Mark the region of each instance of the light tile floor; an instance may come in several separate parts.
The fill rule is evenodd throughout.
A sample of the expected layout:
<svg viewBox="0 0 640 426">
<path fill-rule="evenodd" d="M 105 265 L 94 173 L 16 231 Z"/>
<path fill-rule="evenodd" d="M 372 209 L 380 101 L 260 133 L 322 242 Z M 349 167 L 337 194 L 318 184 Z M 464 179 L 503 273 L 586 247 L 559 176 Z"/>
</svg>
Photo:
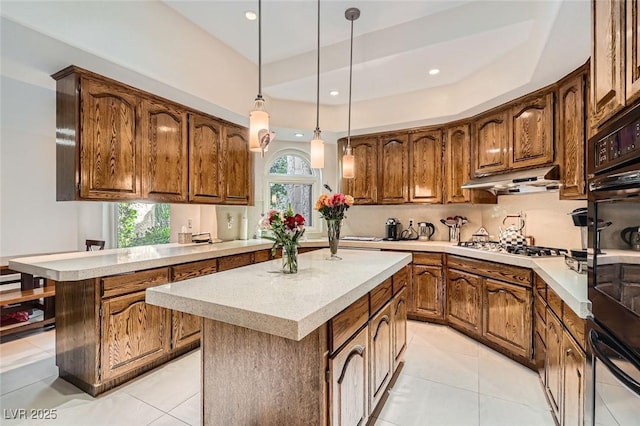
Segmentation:
<svg viewBox="0 0 640 426">
<path fill-rule="evenodd" d="M 552 417 L 537 374 L 448 327 L 411 321 L 408 325 L 408 346 L 405 365 L 374 424 L 379 426 L 442 425 L 450 426 L 469 425 L 489 426 L 510 425 L 554 425 Z M 96 398 L 91 397 L 65 381 L 58 378 L 55 363 L 55 329 L 30 335 L 20 339 L 0 344 L 0 425 L 55 424 L 68 426 L 81 425 L 148 425 L 159 426 L 200 424 L 200 351 L 196 350 L 182 357 Z M 56 420 L 15 420 L 15 409 L 36 410 L 56 410 Z M 34 411 L 43 415 L 47 411 Z"/>
</svg>

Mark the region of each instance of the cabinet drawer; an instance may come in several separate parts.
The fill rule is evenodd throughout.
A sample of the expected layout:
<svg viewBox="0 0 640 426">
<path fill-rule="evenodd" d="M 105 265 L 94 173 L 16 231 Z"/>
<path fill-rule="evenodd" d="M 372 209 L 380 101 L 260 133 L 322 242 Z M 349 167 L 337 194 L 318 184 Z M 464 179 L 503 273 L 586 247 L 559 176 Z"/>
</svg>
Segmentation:
<svg viewBox="0 0 640 426">
<path fill-rule="evenodd" d="M 217 270 L 217 259 L 210 259 L 206 260 L 194 262 L 173 266 L 171 268 L 171 281 L 174 282 L 209 274 L 215 273 Z"/>
<path fill-rule="evenodd" d="M 583 350 L 586 348 L 585 336 L 586 322 L 585 320 L 581 318 L 571 310 L 571 308 L 565 306 L 563 312 L 563 324 Z"/>
<path fill-rule="evenodd" d="M 331 319 L 329 325 L 330 341 L 331 345 L 330 349 L 332 353 L 349 340 L 356 331 L 368 321 L 369 317 L 369 295 L 366 294 L 344 310 Z"/>
<path fill-rule="evenodd" d="M 394 295 L 398 293 L 403 287 L 408 286 L 409 282 L 410 272 L 410 266 L 408 265 L 404 267 L 393 276 L 392 285 Z"/>
<path fill-rule="evenodd" d="M 442 253 L 433 253 L 413 252 L 413 263 L 421 265 L 442 265 Z"/>
<path fill-rule="evenodd" d="M 562 306 L 563 302 L 559 296 L 550 288 L 547 288 L 547 301 L 548 305 L 559 319 L 563 319 Z"/>
<path fill-rule="evenodd" d="M 259 263 L 271 260 L 272 259 L 271 254 L 271 250 L 269 249 L 265 249 L 267 250 L 260 250 L 255 252 L 254 255 L 254 263 Z"/>
<path fill-rule="evenodd" d="M 145 290 L 146 288 L 164 284 L 169 282 L 169 268 L 159 268 L 143 271 L 104 278 L 101 280 L 102 294 L 104 298 Z"/>
<path fill-rule="evenodd" d="M 370 310 L 371 314 L 375 314 L 379 310 L 391 299 L 392 295 L 392 278 L 389 278 L 379 285 L 369 293 L 370 295 Z"/>
<path fill-rule="evenodd" d="M 447 267 L 465 271 L 486 277 L 493 278 L 503 281 L 531 288 L 532 282 L 532 273 L 530 269 L 514 266 L 456 256 L 447 255 Z"/>
<path fill-rule="evenodd" d="M 218 259 L 218 271 L 223 271 L 240 267 L 250 265 L 252 262 L 252 253 L 244 253 L 242 254 L 234 255 L 230 256 L 222 257 Z"/>
<path fill-rule="evenodd" d="M 632 283 L 640 283 L 640 265 L 625 264 L 621 264 L 621 270 L 620 279 L 625 282 Z"/>
</svg>

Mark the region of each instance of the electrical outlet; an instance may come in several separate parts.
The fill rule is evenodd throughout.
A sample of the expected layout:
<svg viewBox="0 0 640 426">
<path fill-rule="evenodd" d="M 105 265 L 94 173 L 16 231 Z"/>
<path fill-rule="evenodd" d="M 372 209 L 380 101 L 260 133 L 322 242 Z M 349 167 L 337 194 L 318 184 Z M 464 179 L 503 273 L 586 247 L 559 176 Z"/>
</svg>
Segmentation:
<svg viewBox="0 0 640 426">
<path fill-rule="evenodd" d="M 190 217 L 188 220 L 187 226 L 190 230 L 192 227 L 192 220 Z"/>
<path fill-rule="evenodd" d="M 413 225 L 414 219 L 409 219 L 409 226 Z"/>
<path fill-rule="evenodd" d="M 232 223 L 230 220 L 227 225 L 227 228 L 230 229 L 232 228 Z"/>
</svg>

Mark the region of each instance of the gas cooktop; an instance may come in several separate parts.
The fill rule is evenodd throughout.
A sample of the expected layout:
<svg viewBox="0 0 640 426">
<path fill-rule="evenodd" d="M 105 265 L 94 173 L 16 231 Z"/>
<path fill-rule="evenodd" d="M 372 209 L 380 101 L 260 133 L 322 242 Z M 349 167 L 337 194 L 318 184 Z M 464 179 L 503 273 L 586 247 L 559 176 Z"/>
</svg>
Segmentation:
<svg viewBox="0 0 640 426">
<path fill-rule="evenodd" d="M 562 256 L 567 254 L 568 250 L 560 248 L 556 248 L 539 246 L 518 246 L 512 245 L 502 246 L 498 241 L 468 241 L 466 242 L 459 242 L 458 246 L 482 250 L 499 253 L 538 257 L 543 257 Z"/>
</svg>

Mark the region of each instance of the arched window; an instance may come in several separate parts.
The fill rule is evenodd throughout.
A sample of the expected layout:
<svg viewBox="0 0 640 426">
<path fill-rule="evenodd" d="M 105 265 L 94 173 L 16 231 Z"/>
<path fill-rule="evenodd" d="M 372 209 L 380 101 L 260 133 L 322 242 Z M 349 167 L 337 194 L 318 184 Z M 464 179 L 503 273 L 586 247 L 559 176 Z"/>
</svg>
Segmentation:
<svg viewBox="0 0 640 426">
<path fill-rule="evenodd" d="M 321 228 L 321 223 L 318 212 L 314 210 L 315 201 L 319 195 L 321 179 L 319 170 L 312 169 L 306 153 L 292 149 L 277 152 L 270 158 L 274 159 L 267 163 L 265 195 L 265 210 L 275 209 L 284 211 L 291 204 L 293 210 L 303 215 L 306 220 L 307 232 L 319 232 Z"/>
</svg>

